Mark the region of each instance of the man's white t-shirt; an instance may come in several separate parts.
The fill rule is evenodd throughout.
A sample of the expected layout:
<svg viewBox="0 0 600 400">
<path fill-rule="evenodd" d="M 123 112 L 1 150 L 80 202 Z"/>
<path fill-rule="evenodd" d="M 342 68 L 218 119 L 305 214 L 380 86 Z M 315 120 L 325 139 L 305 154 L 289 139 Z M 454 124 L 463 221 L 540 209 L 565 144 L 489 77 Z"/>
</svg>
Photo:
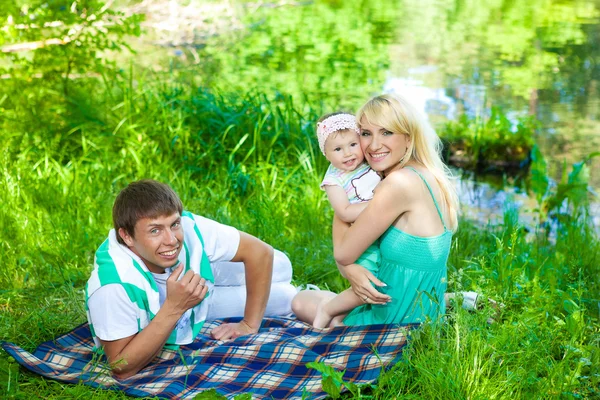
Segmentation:
<svg viewBox="0 0 600 400">
<path fill-rule="evenodd" d="M 112 341 L 128 337 L 138 333 L 138 307 L 132 303 L 122 285 L 116 284 L 108 284 L 95 291 L 88 300 L 88 306 L 95 333 L 98 338 L 107 341 Z M 222 261 L 231 261 L 237 252 L 240 240 L 240 232 L 236 229 L 201 216 L 193 215 L 204 242 L 204 250 L 211 264 Z M 162 306 L 166 298 L 166 282 L 172 270 L 166 269 L 164 274 L 153 274 L 159 290 L 160 305 Z M 180 318 L 175 329 L 183 331 L 190 330 L 190 309 Z M 201 303 L 200 313 L 206 317 L 214 296 L 210 296 Z"/>
</svg>

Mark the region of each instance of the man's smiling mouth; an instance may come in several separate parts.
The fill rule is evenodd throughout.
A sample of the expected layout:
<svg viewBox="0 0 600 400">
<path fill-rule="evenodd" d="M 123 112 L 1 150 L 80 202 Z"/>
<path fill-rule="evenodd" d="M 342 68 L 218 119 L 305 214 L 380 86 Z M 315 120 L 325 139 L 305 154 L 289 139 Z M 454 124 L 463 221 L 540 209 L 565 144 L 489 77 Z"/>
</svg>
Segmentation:
<svg viewBox="0 0 600 400">
<path fill-rule="evenodd" d="M 179 248 L 175 248 L 175 249 L 168 251 L 158 253 L 165 256 L 171 256 L 175 255 L 178 249 Z"/>
</svg>

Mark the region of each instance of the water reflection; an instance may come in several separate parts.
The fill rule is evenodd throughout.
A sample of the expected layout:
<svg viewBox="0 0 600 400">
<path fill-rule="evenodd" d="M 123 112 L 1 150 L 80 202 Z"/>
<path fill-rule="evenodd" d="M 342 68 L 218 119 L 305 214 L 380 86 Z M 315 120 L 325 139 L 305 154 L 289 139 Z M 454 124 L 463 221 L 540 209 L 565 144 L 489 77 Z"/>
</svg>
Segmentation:
<svg viewBox="0 0 600 400">
<path fill-rule="evenodd" d="M 465 217 L 494 224 L 502 222 L 505 212 L 512 210 L 518 210 L 520 215 L 520 222 L 534 232 L 537 222 L 536 201 L 527 195 L 526 191 L 513 183 L 508 184 L 497 176 L 478 176 L 474 174 L 454 170 L 455 175 L 460 177 L 457 187 L 462 208 Z M 490 110 L 485 108 L 486 88 L 481 85 L 458 85 L 453 91 L 446 88 L 432 88 L 423 86 L 423 81 L 412 78 L 389 77 L 384 86 L 384 92 L 399 94 L 409 98 L 424 115 L 434 124 L 456 119 L 461 112 L 473 117 L 489 115 Z M 600 201 L 592 201 L 591 211 L 597 226 L 600 228 Z M 512 122 L 515 129 L 519 118 L 523 116 L 524 112 L 514 110 L 506 114 L 508 118 Z M 419 67 L 408 72 L 420 75 L 431 73 L 437 73 L 437 68 Z M 445 93 L 452 93 L 455 97 L 449 96 Z"/>
<path fill-rule="evenodd" d="M 506 212 L 518 211 L 519 222 L 531 232 L 535 231 L 538 224 L 537 202 L 518 186 L 504 185 L 500 188 L 496 185 L 481 180 L 467 174 L 462 176 L 456 185 L 461 205 L 462 216 L 466 218 L 484 222 L 493 225 L 502 223 Z M 597 232 L 600 233 L 600 202 L 592 202 L 590 206 L 590 215 Z M 460 176 L 461 172 L 455 170 L 455 174 Z"/>
<path fill-rule="evenodd" d="M 202 36 L 202 46 L 196 44 L 192 61 L 198 85 L 245 93 L 255 89 L 268 93 L 290 93 L 299 105 L 305 100 L 312 105 L 322 105 L 324 111 L 339 109 L 357 109 L 369 96 L 385 90 L 402 90 L 428 114 L 434 125 L 456 117 L 462 113 L 472 116 L 485 116 L 493 106 L 499 106 L 513 120 L 527 114 L 534 115 L 543 123 L 537 141 L 549 163 L 549 171 L 556 180 L 561 176 L 564 162 L 570 166 L 591 152 L 600 150 L 600 6 L 599 0 L 555 1 L 542 0 L 480 1 L 448 0 L 343 2 L 338 0 L 318 0 L 273 7 L 249 6 L 241 0 L 237 4 L 247 12 L 238 18 L 245 29 L 224 31 L 211 37 Z M 528 205 L 519 203 L 522 194 L 509 187 L 496 195 L 479 193 L 485 185 L 466 179 L 465 184 L 477 192 L 484 208 L 492 209 L 511 197 L 525 209 Z M 596 191 L 600 191 L 600 159 L 595 159 L 590 168 L 590 182 Z M 170 70 L 191 67 L 179 58 L 173 56 L 169 65 Z"/>
<path fill-rule="evenodd" d="M 415 106 L 431 118 L 435 116 L 441 117 L 448 120 L 453 120 L 457 117 L 456 110 L 455 100 L 446 95 L 446 91 L 442 89 L 431 88 L 423 86 L 423 82 L 412 78 L 394 78 L 387 79 L 382 90 L 387 93 L 393 93 L 400 94 L 410 99 Z"/>
<path fill-rule="evenodd" d="M 505 185 L 501 188 L 490 183 L 481 180 L 467 174 L 461 175 L 459 170 L 454 173 L 461 177 L 456 186 L 459 196 L 463 216 L 480 221 L 485 221 L 491 224 L 498 224 L 502 222 L 504 213 L 513 210 L 518 210 L 521 216 L 521 222 L 527 227 L 532 228 L 536 225 L 534 210 L 536 206 L 535 201 L 528 196 L 520 188 L 509 185 Z"/>
</svg>

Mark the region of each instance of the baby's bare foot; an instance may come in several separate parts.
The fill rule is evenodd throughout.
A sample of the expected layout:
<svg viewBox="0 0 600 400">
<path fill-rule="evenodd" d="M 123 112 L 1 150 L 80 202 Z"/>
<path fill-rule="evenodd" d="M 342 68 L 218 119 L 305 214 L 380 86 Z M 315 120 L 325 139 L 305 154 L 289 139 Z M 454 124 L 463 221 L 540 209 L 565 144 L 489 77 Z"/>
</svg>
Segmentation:
<svg viewBox="0 0 600 400">
<path fill-rule="evenodd" d="M 329 324 L 333 317 L 333 316 L 329 315 L 325 310 L 325 306 L 329 299 L 325 299 L 318 305 L 317 312 L 315 318 L 312 325 L 316 328 L 322 329 L 328 327 Z"/>
</svg>

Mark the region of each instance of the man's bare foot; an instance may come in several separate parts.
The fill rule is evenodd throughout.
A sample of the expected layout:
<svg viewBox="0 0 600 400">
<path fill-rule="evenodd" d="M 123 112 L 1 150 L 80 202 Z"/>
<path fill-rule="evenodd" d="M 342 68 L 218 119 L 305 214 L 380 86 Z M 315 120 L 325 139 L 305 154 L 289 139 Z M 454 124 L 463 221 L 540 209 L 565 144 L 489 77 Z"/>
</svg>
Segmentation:
<svg viewBox="0 0 600 400">
<path fill-rule="evenodd" d="M 325 299 L 319 303 L 314 321 L 313 322 L 313 327 L 321 329 L 328 327 L 333 318 L 333 316 L 329 314 L 325 311 L 325 306 L 329 299 Z"/>
</svg>

